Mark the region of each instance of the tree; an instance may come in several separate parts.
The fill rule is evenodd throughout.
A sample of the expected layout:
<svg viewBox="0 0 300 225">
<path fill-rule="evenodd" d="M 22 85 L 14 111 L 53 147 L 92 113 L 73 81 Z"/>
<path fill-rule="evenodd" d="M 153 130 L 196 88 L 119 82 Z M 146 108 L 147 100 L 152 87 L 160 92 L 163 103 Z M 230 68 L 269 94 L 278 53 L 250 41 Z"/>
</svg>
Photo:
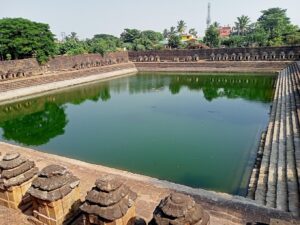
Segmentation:
<svg viewBox="0 0 300 225">
<path fill-rule="evenodd" d="M 179 20 L 181 21 L 178 21 L 177 28 L 177 32 L 183 34 L 185 31 L 187 27 L 186 28 L 186 24 L 183 20 Z"/>
<path fill-rule="evenodd" d="M 165 39 L 169 37 L 170 31 L 168 29 L 164 29 L 163 32 L 163 36 Z"/>
<path fill-rule="evenodd" d="M 121 40 L 125 43 L 130 42 L 128 43 L 133 43 L 135 39 L 136 39 L 140 38 L 141 32 L 139 30 L 135 29 L 125 29 L 123 33 L 121 35 Z"/>
<path fill-rule="evenodd" d="M 58 54 L 65 55 L 75 55 L 87 53 L 88 51 L 86 47 L 86 43 L 82 41 L 80 41 L 76 33 L 75 32 L 71 32 L 71 34 L 65 37 L 65 38 L 62 42 L 57 44 Z"/>
<path fill-rule="evenodd" d="M 11 59 L 18 59 L 27 58 L 35 56 L 40 63 L 44 63 L 51 57 L 55 54 L 56 46 L 55 48 L 54 36 L 50 29 L 48 24 L 34 22 L 26 19 L 20 18 L 5 18 L 0 20 L 0 57 L 4 59 L 7 54 L 11 55 Z"/>
<path fill-rule="evenodd" d="M 174 48 L 179 48 L 181 44 L 181 40 L 180 36 L 176 35 L 172 34 L 174 35 L 170 35 L 168 42 L 169 47 Z"/>
<path fill-rule="evenodd" d="M 248 16 L 242 15 L 241 17 L 237 17 L 237 22 L 235 22 L 235 28 L 237 31 L 239 36 L 241 34 L 244 36 L 246 32 L 249 27 L 250 22 L 250 18 Z"/>
<path fill-rule="evenodd" d="M 163 40 L 163 36 L 160 32 L 156 32 L 151 30 L 145 30 L 147 31 L 142 31 L 140 37 L 141 35 L 141 38 L 149 39 L 152 43 L 153 41 L 153 44 L 157 43 Z"/>
<path fill-rule="evenodd" d="M 197 33 L 198 34 L 196 30 L 194 29 L 196 28 L 192 28 L 189 30 L 189 34 L 194 35 L 192 36 L 197 37 Z"/>
<path fill-rule="evenodd" d="M 296 32 L 297 31 L 297 27 L 291 24 L 290 20 L 291 19 L 287 17 L 286 13 L 286 9 L 276 8 L 270 8 L 270 9 L 262 11 L 262 14 L 258 20 L 259 25 L 260 25 L 268 35 L 268 44 L 272 46 L 273 45 L 282 45 L 284 40 L 283 35 L 291 34 Z"/>
<path fill-rule="evenodd" d="M 177 33 L 176 27 L 172 26 L 170 29 L 169 36 L 172 35 L 178 34 Z"/>
<path fill-rule="evenodd" d="M 300 31 L 297 32 L 293 34 L 290 34 L 285 37 L 286 41 L 287 44 L 290 45 L 299 45 L 300 43 Z"/>
<path fill-rule="evenodd" d="M 219 24 L 215 23 L 211 25 L 210 25 L 208 29 L 206 31 L 204 39 L 204 43 L 210 47 L 219 47 L 220 43 L 220 34 L 217 25 Z"/>
</svg>

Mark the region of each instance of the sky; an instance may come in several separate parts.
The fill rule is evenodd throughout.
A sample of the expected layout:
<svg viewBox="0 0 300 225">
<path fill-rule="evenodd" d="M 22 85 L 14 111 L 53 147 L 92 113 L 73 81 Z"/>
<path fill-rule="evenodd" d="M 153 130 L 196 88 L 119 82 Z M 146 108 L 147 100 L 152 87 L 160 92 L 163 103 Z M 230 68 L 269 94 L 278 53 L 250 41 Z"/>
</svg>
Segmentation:
<svg viewBox="0 0 300 225">
<path fill-rule="evenodd" d="M 204 35 L 206 24 L 208 2 L 211 2 L 211 16 L 212 22 L 216 21 L 223 25 L 233 25 L 237 17 L 243 14 L 249 16 L 253 22 L 261 15 L 260 11 L 266 9 L 273 7 L 279 7 L 287 9 L 287 13 L 291 20 L 295 24 L 300 25 L 300 0 L 0 0 L 0 18 L 9 17 L 23 17 L 35 21 L 49 24 L 52 32 L 60 39 L 63 31 L 66 35 L 72 32 L 76 32 L 80 38 L 91 38 L 94 34 L 105 33 L 119 36 L 125 28 L 134 28 L 142 30 L 152 30 L 161 31 L 172 26 L 176 26 L 177 22 L 182 19 L 187 23 L 188 28 L 195 28 L 200 35 Z"/>
</svg>

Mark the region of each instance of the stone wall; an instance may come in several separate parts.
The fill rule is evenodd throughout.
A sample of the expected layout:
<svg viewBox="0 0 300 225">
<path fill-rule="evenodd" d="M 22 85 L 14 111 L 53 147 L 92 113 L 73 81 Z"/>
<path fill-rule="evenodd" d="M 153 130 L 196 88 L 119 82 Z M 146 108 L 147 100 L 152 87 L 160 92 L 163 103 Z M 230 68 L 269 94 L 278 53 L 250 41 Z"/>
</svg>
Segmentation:
<svg viewBox="0 0 300 225">
<path fill-rule="evenodd" d="M 109 53 L 103 56 L 99 54 L 86 54 L 74 56 L 58 56 L 54 58 L 49 60 L 47 64 L 42 66 L 33 58 L 29 59 L 17 60 L 4 61 L 0 61 L 0 80 L 4 80 L 35 75 L 38 75 L 46 73 L 50 73 L 60 71 L 66 71 L 83 69 L 93 67 L 98 67 L 120 63 L 125 63 L 129 61 L 128 54 L 127 52 L 118 52 L 114 53 Z"/>
<path fill-rule="evenodd" d="M 273 61 L 284 60 L 295 60 L 300 59 L 300 46 L 290 46 L 288 47 L 273 47 L 251 48 L 225 48 L 207 49 L 185 50 L 173 50 L 151 51 L 147 51 L 129 52 L 129 60 L 137 62 L 160 61 L 194 61 L 203 60 L 226 61 L 232 61 L 269 60 Z"/>
<path fill-rule="evenodd" d="M 231 72 L 241 72 L 274 73 L 279 71 L 288 65 L 291 61 L 217 61 L 219 62 L 213 61 L 202 61 L 198 62 L 187 62 L 189 63 L 183 62 L 135 62 L 136 69 L 141 72 Z"/>
</svg>

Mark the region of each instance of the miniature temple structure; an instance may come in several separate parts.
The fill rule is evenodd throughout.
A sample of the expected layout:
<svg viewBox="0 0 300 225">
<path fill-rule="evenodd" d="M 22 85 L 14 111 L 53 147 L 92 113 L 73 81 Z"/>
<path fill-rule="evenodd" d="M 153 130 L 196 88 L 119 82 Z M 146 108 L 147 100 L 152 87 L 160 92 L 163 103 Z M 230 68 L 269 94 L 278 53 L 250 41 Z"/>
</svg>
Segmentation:
<svg viewBox="0 0 300 225">
<path fill-rule="evenodd" d="M 159 205 L 156 208 L 153 214 L 153 219 L 150 224 L 157 225 L 166 225 L 170 224 L 179 225 L 210 225 L 210 216 L 203 209 L 200 205 L 196 203 L 190 196 L 179 193 L 172 193 L 161 201 Z"/>
<path fill-rule="evenodd" d="M 11 154 L 6 154 L 0 162 L 0 205 L 10 208 L 14 209 L 18 209 L 24 211 L 30 207 L 32 203 L 30 197 L 27 192 L 31 185 L 32 181 L 35 177 L 38 172 L 38 168 L 36 167 L 34 162 L 29 160 L 18 153 L 9 153 Z"/>
<path fill-rule="evenodd" d="M 95 182 L 95 186 L 87 194 L 85 203 L 80 207 L 84 214 L 84 224 L 87 225 L 133 225 L 135 218 L 136 214 L 135 207 L 135 201 L 137 197 L 136 193 L 132 191 L 124 184 L 126 180 L 124 180 L 118 176 L 110 175 L 103 175 Z"/>
<path fill-rule="evenodd" d="M 79 212 L 80 200 L 79 179 L 64 167 L 57 165 L 49 165 L 40 171 L 38 177 L 33 180 L 32 185 L 28 191 L 32 198 L 33 204 L 33 214 L 36 219 L 42 223 L 39 224 L 56 225 L 60 225 L 72 220 Z"/>
</svg>

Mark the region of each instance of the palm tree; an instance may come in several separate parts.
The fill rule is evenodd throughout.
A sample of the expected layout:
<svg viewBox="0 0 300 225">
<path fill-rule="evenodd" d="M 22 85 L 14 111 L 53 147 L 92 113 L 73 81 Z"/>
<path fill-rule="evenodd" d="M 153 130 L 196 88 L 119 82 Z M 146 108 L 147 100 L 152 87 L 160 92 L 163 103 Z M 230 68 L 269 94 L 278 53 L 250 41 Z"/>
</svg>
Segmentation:
<svg viewBox="0 0 300 225">
<path fill-rule="evenodd" d="M 163 34 L 163 36 L 165 39 L 169 37 L 170 33 L 171 32 L 167 29 L 164 29 Z"/>
<path fill-rule="evenodd" d="M 237 22 L 235 22 L 235 28 L 237 31 L 239 36 L 241 34 L 244 35 L 245 35 L 246 32 L 249 27 L 250 22 L 250 18 L 248 16 L 242 15 L 241 17 L 237 17 Z"/>
<path fill-rule="evenodd" d="M 170 28 L 169 35 L 175 35 L 177 32 L 175 27 L 173 26 Z"/>
<path fill-rule="evenodd" d="M 184 34 L 183 33 L 185 32 L 186 28 L 186 23 L 182 20 L 181 19 L 178 23 L 177 28 L 178 33 Z"/>
<path fill-rule="evenodd" d="M 194 29 L 196 28 L 193 28 L 189 30 L 189 34 L 194 35 L 192 36 L 197 37 L 197 33 L 198 34 L 196 30 Z"/>
</svg>

